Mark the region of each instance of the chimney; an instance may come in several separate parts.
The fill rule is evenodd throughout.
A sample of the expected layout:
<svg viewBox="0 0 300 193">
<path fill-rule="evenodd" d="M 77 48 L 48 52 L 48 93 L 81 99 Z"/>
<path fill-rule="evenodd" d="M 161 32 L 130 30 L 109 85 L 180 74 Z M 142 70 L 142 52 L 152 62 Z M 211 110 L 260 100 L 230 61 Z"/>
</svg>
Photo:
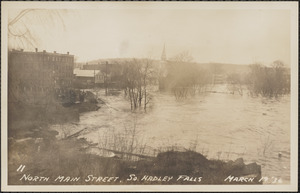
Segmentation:
<svg viewBox="0 0 300 193">
<path fill-rule="evenodd" d="M 46 50 L 43 50 L 43 53 L 46 53 Z"/>
<path fill-rule="evenodd" d="M 38 52 L 38 48 L 35 48 L 35 52 Z"/>
<path fill-rule="evenodd" d="M 53 52 L 56 54 L 56 51 Z"/>
<path fill-rule="evenodd" d="M 67 55 L 69 55 L 69 52 L 67 52 Z"/>
</svg>

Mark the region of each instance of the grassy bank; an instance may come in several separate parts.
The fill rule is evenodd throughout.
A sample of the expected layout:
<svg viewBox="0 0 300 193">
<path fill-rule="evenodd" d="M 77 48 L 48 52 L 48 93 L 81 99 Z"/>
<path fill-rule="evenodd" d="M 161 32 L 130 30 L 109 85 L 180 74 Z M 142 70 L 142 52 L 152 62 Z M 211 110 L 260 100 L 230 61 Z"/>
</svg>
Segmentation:
<svg viewBox="0 0 300 193">
<path fill-rule="evenodd" d="M 85 112 L 98 110 L 100 107 L 94 102 L 87 101 L 82 103 L 75 104 L 65 107 L 60 104 L 54 103 L 50 105 L 33 105 L 21 103 L 17 103 L 9 104 L 8 109 L 8 137 L 18 139 L 26 138 L 30 137 L 37 138 L 45 136 L 47 139 L 47 135 L 57 135 L 49 130 L 48 126 L 52 124 L 61 124 L 69 122 L 78 121 L 79 119 L 79 114 Z"/>
<path fill-rule="evenodd" d="M 55 185 L 86 185 L 113 184 L 117 185 L 132 184 L 230 184 L 260 184 L 259 180 L 261 176 L 260 166 L 254 164 L 244 165 L 242 158 L 235 161 L 225 162 L 218 160 L 208 160 L 202 154 L 191 151 L 182 152 L 170 151 L 158 154 L 156 157 L 143 159 L 138 161 L 126 161 L 116 157 L 103 157 L 92 154 L 86 153 L 86 148 L 90 145 L 83 139 L 77 139 L 76 138 L 63 140 L 47 140 L 39 142 L 33 139 L 30 139 L 20 142 L 14 140 L 9 142 L 9 176 L 8 180 L 9 184 L 36 185 L 48 184 Z M 243 177 L 252 175 L 255 179 L 251 182 L 224 181 L 228 176 Z M 48 177 L 49 181 L 37 181 L 31 180 L 37 176 L 39 180 L 42 177 Z M 17 170 L 21 164 L 26 166 L 22 172 Z M 69 181 L 76 178 L 80 178 L 76 181 Z M 111 178 L 110 182 L 107 181 Z"/>
</svg>

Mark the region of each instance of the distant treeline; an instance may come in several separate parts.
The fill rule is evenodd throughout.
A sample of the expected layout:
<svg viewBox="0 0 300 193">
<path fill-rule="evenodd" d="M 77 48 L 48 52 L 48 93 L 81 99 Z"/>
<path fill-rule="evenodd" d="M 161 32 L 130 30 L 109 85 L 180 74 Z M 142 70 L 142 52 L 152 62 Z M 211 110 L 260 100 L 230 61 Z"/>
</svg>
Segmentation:
<svg viewBox="0 0 300 193">
<path fill-rule="evenodd" d="M 214 84 L 227 84 L 228 91 L 233 94 L 237 92 L 242 95 L 244 89 L 247 89 L 251 96 L 277 97 L 290 93 L 290 69 L 285 67 L 282 61 L 274 61 L 269 68 L 261 64 L 253 64 L 248 66 L 248 72 L 230 72 L 222 68 L 222 66 L 217 64 L 213 64 L 208 68 L 202 68 L 198 65 L 193 63 L 179 62 L 172 62 L 168 64 L 168 74 L 163 80 L 164 85 L 162 86 L 172 91 L 175 97 L 178 99 L 186 98 L 188 96 L 193 96 L 197 93 L 206 92 L 208 87 Z"/>
<path fill-rule="evenodd" d="M 290 74 L 289 69 L 284 66 L 283 62 L 279 61 L 274 61 L 270 67 L 260 64 L 253 64 L 242 68 L 237 65 L 230 65 L 228 70 L 225 64 L 212 63 L 204 66 L 196 63 L 176 58 L 177 59 L 166 61 L 157 61 L 149 59 L 130 59 L 112 64 L 105 65 L 105 68 L 100 70 L 104 73 L 108 73 L 110 77 L 110 81 L 119 88 L 124 90 L 125 96 L 129 99 L 132 110 L 143 107 L 145 111 L 151 98 L 148 89 L 150 85 L 155 85 L 159 84 L 160 89 L 172 92 L 177 99 L 183 99 L 196 94 L 206 92 L 213 84 L 227 84 L 228 91 L 233 94 L 237 92 L 242 95 L 245 89 L 253 96 L 276 97 L 290 93 Z M 108 81 L 107 85 L 111 85 Z"/>
<path fill-rule="evenodd" d="M 250 72 L 246 79 L 246 82 L 251 93 L 251 94 L 264 96 L 269 97 L 275 97 L 287 94 L 291 93 L 290 92 L 290 69 L 284 67 L 284 64 L 280 61 L 274 61 L 271 67 L 267 67 L 260 64 L 254 64 L 250 66 Z"/>
</svg>

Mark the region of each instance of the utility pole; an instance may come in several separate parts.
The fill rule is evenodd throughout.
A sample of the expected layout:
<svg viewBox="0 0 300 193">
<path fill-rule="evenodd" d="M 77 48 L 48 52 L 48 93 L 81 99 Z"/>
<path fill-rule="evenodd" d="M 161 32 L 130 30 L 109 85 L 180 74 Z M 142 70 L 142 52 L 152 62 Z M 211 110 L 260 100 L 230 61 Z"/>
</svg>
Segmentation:
<svg viewBox="0 0 300 193">
<path fill-rule="evenodd" d="M 96 80 L 95 71 L 95 67 L 94 69 L 94 85 L 95 87 Z"/>
<path fill-rule="evenodd" d="M 108 89 L 107 81 L 108 67 L 108 63 L 106 60 L 106 66 L 105 79 L 105 93 L 107 97 Z"/>
</svg>

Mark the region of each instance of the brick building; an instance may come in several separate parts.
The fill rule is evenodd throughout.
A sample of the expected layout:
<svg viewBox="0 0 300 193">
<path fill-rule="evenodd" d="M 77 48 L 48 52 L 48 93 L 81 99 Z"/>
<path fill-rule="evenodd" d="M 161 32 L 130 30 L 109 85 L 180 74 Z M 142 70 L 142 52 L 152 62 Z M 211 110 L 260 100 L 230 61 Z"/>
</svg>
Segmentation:
<svg viewBox="0 0 300 193">
<path fill-rule="evenodd" d="M 73 77 L 74 55 L 65 54 L 51 53 L 44 51 L 39 53 L 37 48 L 35 52 L 29 52 L 13 50 L 8 52 L 8 92 L 9 102 L 19 102 L 19 101 L 36 104 L 43 104 L 68 95 L 72 85 Z"/>
</svg>

